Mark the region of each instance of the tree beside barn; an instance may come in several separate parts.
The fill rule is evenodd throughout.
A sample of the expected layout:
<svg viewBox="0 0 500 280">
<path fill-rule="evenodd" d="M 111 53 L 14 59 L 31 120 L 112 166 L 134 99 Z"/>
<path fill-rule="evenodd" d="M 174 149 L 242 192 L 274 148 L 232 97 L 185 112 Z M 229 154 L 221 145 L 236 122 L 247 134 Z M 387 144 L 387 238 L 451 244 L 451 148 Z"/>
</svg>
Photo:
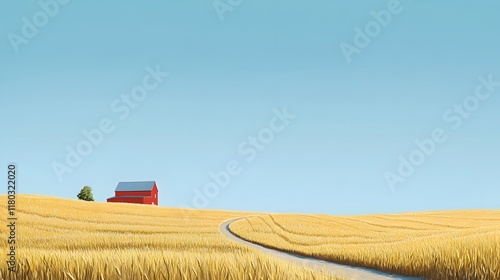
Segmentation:
<svg viewBox="0 0 500 280">
<path fill-rule="evenodd" d="M 79 194 L 77 195 L 78 199 L 86 201 L 94 201 L 94 198 L 92 192 L 92 188 L 89 186 L 84 186 L 81 190 Z"/>
</svg>

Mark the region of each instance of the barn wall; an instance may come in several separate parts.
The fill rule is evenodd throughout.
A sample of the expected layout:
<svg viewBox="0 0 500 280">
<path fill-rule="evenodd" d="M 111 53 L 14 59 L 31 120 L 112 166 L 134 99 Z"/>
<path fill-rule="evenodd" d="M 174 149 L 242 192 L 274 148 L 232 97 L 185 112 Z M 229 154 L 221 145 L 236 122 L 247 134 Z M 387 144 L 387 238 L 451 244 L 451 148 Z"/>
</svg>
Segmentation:
<svg viewBox="0 0 500 280">
<path fill-rule="evenodd" d="M 156 185 L 156 183 L 155 183 L 153 188 L 152 191 L 151 196 L 155 205 L 158 205 L 158 197 L 159 197 L 158 193 L 158 189 Z"/>
<path fill-rule="evenodd" d="M 153 205 L 151 204 L 157 205 L 157 201 L 152 197 L 145 197 L 144 200 L 144 204 Z"/>
<path fill-rule="evenodd" d="M 144 197 L 131 198 L 129 197 L 114 197 L 116 198 L 111 198 L 106 201 L 111 202 L 118 202 L 131 203 L 144 204 Z"/>
<path fill-rule="evenodd" d="M 151 196 L 151 191 L 117 191 L 116 193 L 115 191 L 115 196 Z"/>
</svg>

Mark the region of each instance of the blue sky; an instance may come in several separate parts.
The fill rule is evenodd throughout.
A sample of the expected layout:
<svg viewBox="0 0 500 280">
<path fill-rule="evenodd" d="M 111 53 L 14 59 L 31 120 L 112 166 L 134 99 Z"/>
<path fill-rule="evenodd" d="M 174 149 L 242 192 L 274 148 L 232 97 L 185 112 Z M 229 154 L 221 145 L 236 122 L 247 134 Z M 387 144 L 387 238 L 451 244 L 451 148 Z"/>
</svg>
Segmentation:
<svg viewBox="0 0 500 280">
<path fill-rule="evenodd" d="M 499 208 L 500 157 L 500 87 L 491 85 L 500 80 L 499 1 L 482 1 L 481 5 L 454 1 L 317 1 L 310 3 L 303 1 L 150 1 L 141 4 L 118 1 L 45 1 L 17 2 L 2 0 L 0 4 L 0 85 L 1 165 L 17 162 L 19 170 L 19 192 L 74 198 L 83 185 L 93 186 L 95 199 L 104 202 L 119 181 L 156 180 L 160 190 L 160 205 L 260 211 L 339 214 L 384 213 L 441 209 Z M 104 119 L 114 126 L 81 162 L 58 178 L 53 162 L 66 165 L 67 147 L 74 149 L 86 139 L 82 131 L 97 129 Z M 150 90 L 125 119 L 111 104 L 123 106 L 122 95 L 129 96 L 156 69 L 170 74 Z M 269 125 L 284 108 L 294 117 L 261 150 L 249 145 L 248 138 L 269 133 Z M 229 186 L 210 189 L 211 173 L 224 171 L 228 162 L 237 163 L 240 173 L 231 176 Z M 429 138 L 435 129 L 441 129 L 447 138 L 427 155 L 414 143 Z M 412 156 L 426 155 L 410 176 L 400 176 L 400 155 L 409 161 Z M 238 149 L 240 145 L 257 152 L 252 161 Z M 386 178 L 388 173 L 403 179 L 391 188 Z M 350 45 L 357 52 L 346 55 L 341 48 L 342 43 Z M 465 102 L 470 111 L 459 113 L 454 106 Z M 474 97 L 478 86 L 483 96 L 483 100 Z M 489 81 L 492 92 L 479 77 Z"/>
</svg>

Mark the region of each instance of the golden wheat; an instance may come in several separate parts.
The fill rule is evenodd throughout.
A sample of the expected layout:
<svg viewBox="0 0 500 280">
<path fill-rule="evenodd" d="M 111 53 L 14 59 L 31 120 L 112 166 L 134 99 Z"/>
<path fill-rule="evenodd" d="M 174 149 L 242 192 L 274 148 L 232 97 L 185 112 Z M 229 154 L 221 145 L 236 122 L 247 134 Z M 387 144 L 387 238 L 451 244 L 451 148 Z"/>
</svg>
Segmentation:
<svg viewBox="0 0 500 280">
<path fill-rule="evenodd" d="M 231 218 L 244 216 L 249 213 L 172 209 L 142 205 L 97 203 L 28 195 L 19 195 L 17 199 L 17 213 L 18 221 L 17 242 L 18 272 L 10 275 L 5 264 L 0 269 L 0 279 L 35 279 L 39 280 L 58 279 L 230 279 L 332 279 L 325 274 L 272 258 L 256 251 L 228 240 L 220 234 L 218 227 L 222 222 Z M 0 235 L 6 238 L 0 238 L 1 256 L 7 256 L 7 226 L 0 226 Z M 5 196 L 0 196 L 0 218 L 6 222 L 7 209 Z"/>
<path fill-rule="evenodd" d="M 439 211 L 435 212 L 386 215 L 336 217 L 322 215 L 264 215 L 243 219 L 233 223 L 230 227 L 231 231 L 244 239 L 272 247 L 300 254 L 341 263 L 372 268 L 389 272 L 411 276 L 416 276 L 439 280 L 458 279 L 500 279 L 500 211 Z"/>
</svg>

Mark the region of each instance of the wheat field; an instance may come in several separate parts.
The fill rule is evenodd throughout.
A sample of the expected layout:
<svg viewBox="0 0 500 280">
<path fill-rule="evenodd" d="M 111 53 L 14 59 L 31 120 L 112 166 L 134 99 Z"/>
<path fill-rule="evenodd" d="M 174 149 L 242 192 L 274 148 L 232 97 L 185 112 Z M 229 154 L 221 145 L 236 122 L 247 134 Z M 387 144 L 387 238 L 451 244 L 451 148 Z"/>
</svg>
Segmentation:
<svg viewBox="0 0 500 280">
<path fill-rule="evenodd" d="M 98 203 L 31 195 L 20 195 L 17 199 L 17 243 L 18 269 L 17 274 L 9 274 L 5 265 L 0 268 L 0 279 L 248 279 L 334 279 L 328 275 L 267 256 L 257 251 L 226 239 L 219 231 L 219 224 L 232 218 L 247 217 L 231 224 L 230 230 L 244 239 L 275 248 L 340 263 L 362 266 L 404 275 L 425 277 L 429 279 L 500 279 L 500 211 L 449 211 L 387 215 L 351 216 L 338 217 L 323 215 L 275 215 L 230 211 L 186 210 L 143 205 Z M 6 221 L 7 198 L 2 196 L 0 202 L 2 220 Z M 1 254 L 7 256 L 7 238 L 0 238 Z M 0 229 L 0 236 L 8 237 L 8 228 L 3 225 Z"/>
<path fill-rule="evenodd" d="M 337 217 L 322 215 L 261 215 L 243 219 L 231 224 L 230 230 L 241 238 L 275 248 L 299 254 L 351 265 L 362 266 L 399 274 L 438 280 L 472 279 L 491 280 L 500 279 L 500 211 L 474 211 L 444 211 L 387 215 L 353 216 Z"/>
<path fill-rule="evenodd" d="M 247 215 L 249 213 L 237 212 L 211 211 L 173 209 L 144 205 L 96 203 L 40 196 L 20 195 L 17 198 L 17 241 L 18 270 L 16 274 L 9 274 L 4 259 L 0 271 L 0 279 L 35 279 L 40 280 L 57 279 L 199 279 L 333 279 L 325 274 L 275 259 L 226 239 L 219 231 L 219 225 L 226 220 Z M 7 226 L 0 226 L 0 235 L 6 238 L 0 238 L 1 256 L 7 256 Z M 1 196 L 0 201 L 0 218 L 5 222 L 7 213 L 6 196 Z"/>
</svg>

